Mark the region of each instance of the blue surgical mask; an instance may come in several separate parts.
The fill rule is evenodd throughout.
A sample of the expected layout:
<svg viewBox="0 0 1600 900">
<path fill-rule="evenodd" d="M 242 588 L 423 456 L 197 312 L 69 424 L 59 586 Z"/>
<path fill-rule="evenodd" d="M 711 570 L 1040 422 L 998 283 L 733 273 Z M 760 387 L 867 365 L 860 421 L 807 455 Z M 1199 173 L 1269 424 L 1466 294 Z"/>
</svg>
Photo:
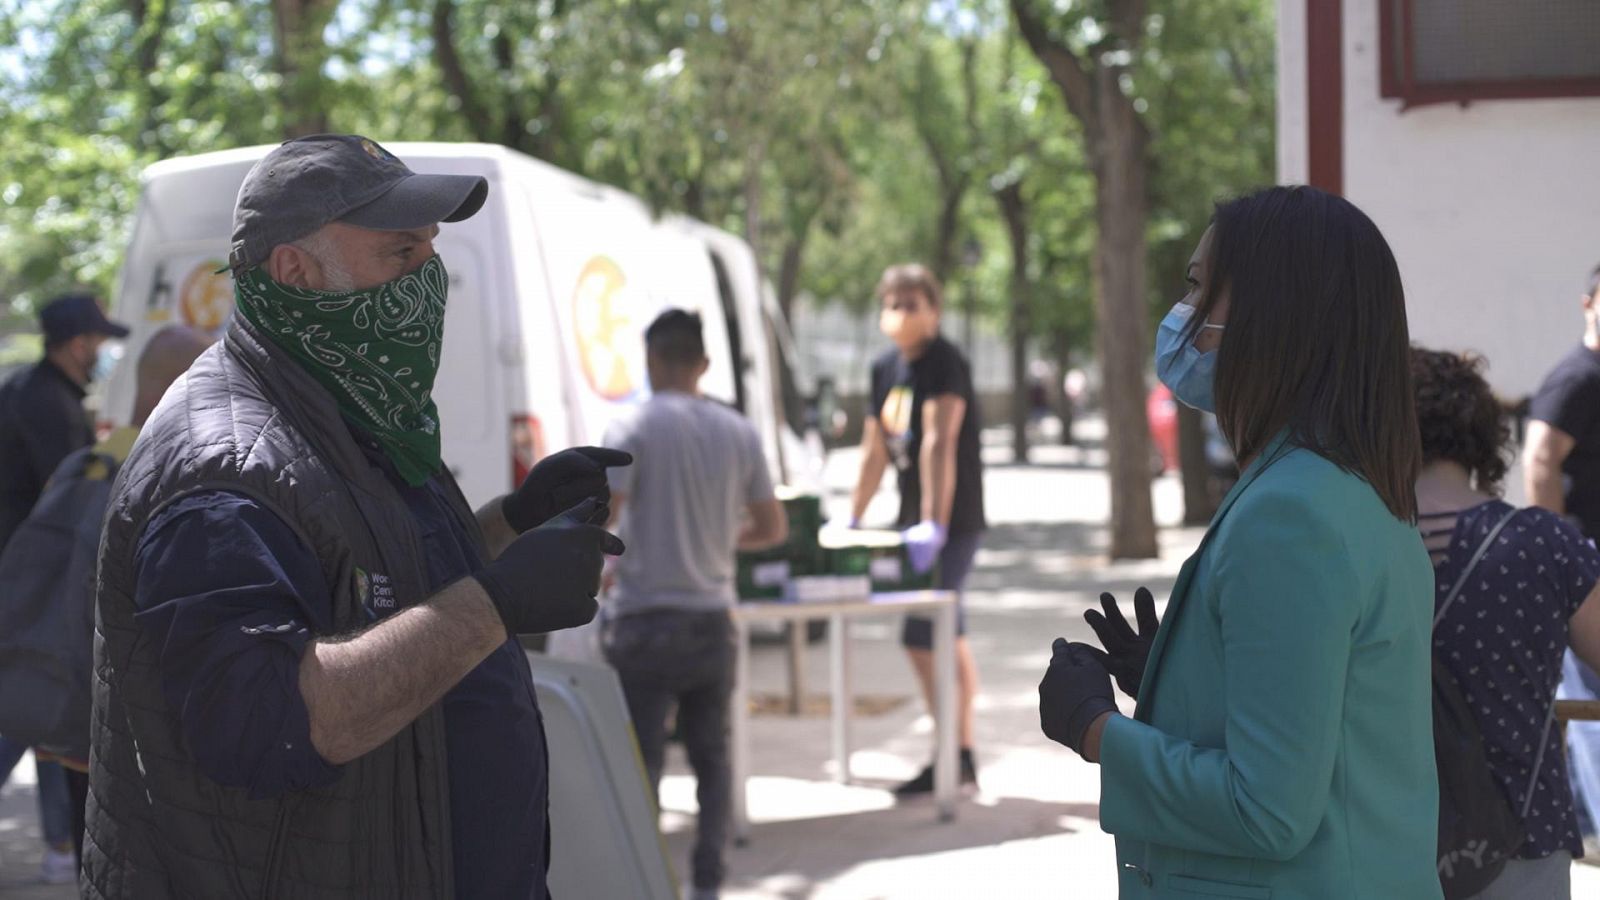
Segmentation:
<svg viewBox="0 0 1600 900">
<path fill-rule="evenodd" d="M 124 346 L 120 343 L 108 343 L 99 348 L 95 362 L 89 374 L 89 380 L 93 382 L 104 383 L 110 376 L 119 362 L 124 352 Z"/>
<path fill-rule="evenodd" d="M 1156 373 L 1160 381 L 1170 389 L 1176 399 L 1195 409 L 1215 413 L 1214 380 L 1217 355 L 1215 351 L 1203 353 L 1194 347 L 1192 341 L 1185 335 L 1196 307 L 1185 303 L 1178 303 L 1160 323 L 1155 344 Z M 1222 330 L 1224 326 L 1205 323 L 1200 328 Z"/>
</svg>

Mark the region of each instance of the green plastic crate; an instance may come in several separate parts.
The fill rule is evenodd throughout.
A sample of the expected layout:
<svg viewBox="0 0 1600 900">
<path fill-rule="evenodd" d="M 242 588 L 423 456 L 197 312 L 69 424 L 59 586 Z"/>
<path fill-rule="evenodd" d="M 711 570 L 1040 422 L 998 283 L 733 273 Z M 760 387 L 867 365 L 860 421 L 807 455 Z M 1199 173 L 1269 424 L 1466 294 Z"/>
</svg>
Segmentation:
<svg viewBox="0 0 1600 900">
<path fill-rule="evenodd" d="M 924 573 L 917 573 L 912 569 L 901 535 L 893 531 L 854 530 L 829 535 L 828 544 L 823 550 L 825 557 L 823 572 L 827 574 L 848 575 L 867 575 L 875 592 L 904 591 L 931 589 L 937 584 L 937 566 Z"/>
<path fill-rule="evenodd" d="M 741 552 L 737 555 L 736 588 L 740 599 L 777 599 L 782 596 L 784 584 L 791 578 L 822 573 L 823 555 L 817 538 L 822 524 L 821 499 L 818 495 L 802 493 L 780 485 L 774 491 L 786 511 L 789 535 L 783 544 L 762 551 Z"/>
</svg>

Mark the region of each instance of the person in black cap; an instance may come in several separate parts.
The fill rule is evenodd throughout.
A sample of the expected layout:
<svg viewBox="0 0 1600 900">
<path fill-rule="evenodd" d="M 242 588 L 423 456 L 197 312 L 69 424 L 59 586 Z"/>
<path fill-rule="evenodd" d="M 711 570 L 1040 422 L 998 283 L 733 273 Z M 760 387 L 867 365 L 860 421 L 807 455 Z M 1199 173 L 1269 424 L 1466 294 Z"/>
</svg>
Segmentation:
<svg viewBox="0 0 1600 900">
<path fill-rule="evenodd" d="M 94 442 L 93 428 L 82 404 L 88 386 L 94 376 L 101 345 L 108 337 L 125 338 L 129 329 L 106 319 L 93 295 L 77 293 L 54 298 L 40 310 L 40 324 L 46 351 L 41 361 L 18 371 L 0 385 L 0 552 L 37 503 L 49 476 L 66 456 Z M 42 874 L 47 882 L 58 882 L 72 875 L 71 806 L 67 775 L 55 761 L 37 760 L 40 810 L 47 846 Z M 0 783 L 4 782 L 27 747 L 27 742 L 0 736 Z"/>
<path fill-rule="evenodd" d="M 440 358 L 448 275 L 432 244 L 440 223 L 464 220 L 483 206 L 488 182 L 477 176 L 416 174 L 378 144 L 361 136 L 321 135 L 290 141 L 270 151 L 247 175 L 237 199 L 231 257 L 238 313 L 221 342 L 203 354 L 152 415 L 118 477 L 106 519 L 99 576 L 91 799 L 81 887 L 90 898 L 203 897 L 544 898 L 550 854 L 546 744 L 529 667 L 516 636 L 576 626 L 592 619 L 604 555 L 622 553 L 622 543 L 601 527 L 608 513 L 607 467 L 632 462 L 627 453 L 580 447 L 544 459 L 517 489 L 473 513 L 440 457 L 439 418 L 431 393 Z"/>
<path fill-rule="evenodd" d="M 41 309 L 39 316 L 46 354 L 37 364 L 20 370 L 0 386 L 0 551 L 39 498 L 45 482 L 60 461 L 73 451 L 93 443 L 93 429 L 82 403 L 95 372 L 101 345 L 107 338 L 126 338 L 129 329 L 106 319 L 93 295 L 72 293 L 52 300 Z"/>
</svg>

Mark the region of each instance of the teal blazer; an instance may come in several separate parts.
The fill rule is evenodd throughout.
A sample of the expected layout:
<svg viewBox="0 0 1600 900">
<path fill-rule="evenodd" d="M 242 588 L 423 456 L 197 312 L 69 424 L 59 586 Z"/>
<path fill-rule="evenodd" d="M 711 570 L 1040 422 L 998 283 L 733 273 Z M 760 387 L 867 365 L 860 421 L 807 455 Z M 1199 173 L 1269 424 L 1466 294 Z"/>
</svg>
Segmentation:
<svg viewBox="0 0 1600 900">
<path fill-rule="evenodd" d="M 1112 717 L 1102 736 L 1101 826 L 1116 837 L 1120 898 L 1251 898 L 1255 900 L 1436 900 L 1442 896 L 1435 868 L 1438 799 L 1432 735 L 1430 665 L 1433 569 L 1415 526 L 1394 517 L 1367 483 L 1310 451 L 1279 442 L 1247 469 L 1216 515 L 1198 552 L 1182 568 L 1149 657 L 1134 718 Z"/>
</svg>

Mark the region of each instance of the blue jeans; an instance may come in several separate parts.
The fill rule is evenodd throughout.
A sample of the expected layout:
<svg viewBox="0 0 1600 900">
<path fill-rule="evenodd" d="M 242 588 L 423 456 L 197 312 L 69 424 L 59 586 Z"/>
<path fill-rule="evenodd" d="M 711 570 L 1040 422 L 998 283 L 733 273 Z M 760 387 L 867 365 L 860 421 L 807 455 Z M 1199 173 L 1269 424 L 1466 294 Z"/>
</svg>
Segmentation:
<svg viewBox="0 0 1600 900">
<path fill-rule="evenodd" d="M 724 856 L 731 816 L 731 764 L 729 750 L 729 718 L 736 654 L 732 621 L 727 611 L 652 609 L 611 619 L 603 624 L 602 643 L 607 659 L 617 671 L 651 787 L 658 791 L 668 736 L 667 720 L 676 708 L 676 720 L 695 779 L 698 805 L 697 836 L 692 855 L 692 878 L 695 889 L 714 890 L 721 887 L 727 870 Z"/>
<path fill-rule="evenodd" d="M 1569 775 L 1575 800 L 1580 830 L 1591 836 L 1600 825 L 1600 721 L 1573 721 L 1568 724 L 1568 759 Z M 1600 679 L 1577 659 L 1569 649 L 1564 658 L 1563 677 L 1557 696 L 1562 699 L 1600 700 Z"/>
<path fill-rule="evenodd" d="M 71 797 L 65 772 L 57 762 L 36 761 L 39 811 L 44 839 L 51 847 L 61 849 L 72 845 L 73 818 Z M 9 779 L 10 773 L 28 749 L 28 745 L 0 736 L 0 784 Z"/>
</svg>

